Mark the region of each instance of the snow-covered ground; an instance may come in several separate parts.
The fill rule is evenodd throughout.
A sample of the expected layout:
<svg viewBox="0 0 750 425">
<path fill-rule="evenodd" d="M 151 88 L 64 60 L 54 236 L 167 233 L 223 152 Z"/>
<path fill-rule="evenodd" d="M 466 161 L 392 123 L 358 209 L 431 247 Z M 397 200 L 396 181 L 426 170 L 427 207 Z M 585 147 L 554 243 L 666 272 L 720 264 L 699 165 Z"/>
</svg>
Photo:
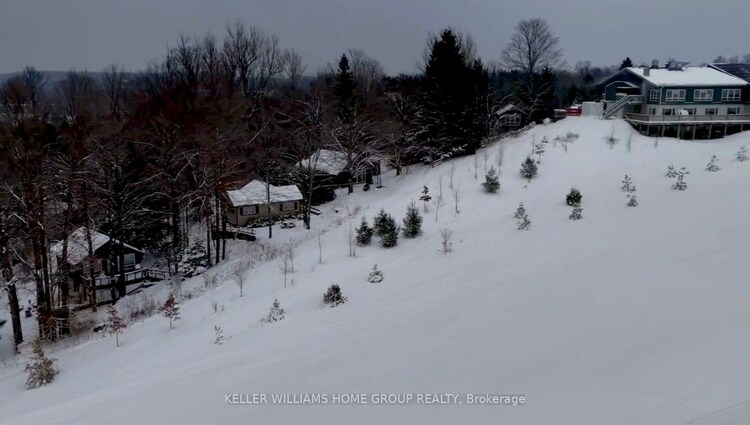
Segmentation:
<svg viewBox="0 0 750 425">
<path fill-rule="evenodd" d="M 640 137 L 624 122 L 570 117 L 505 142 L 500 193 L 492 196 L 481 191 L 486 155 L 478 154 L 479 180 L 474 179 L 474 156 L 447 162 L 433 169 L 413 166 L 405 177 L 385 176 L 385 188 L 340 196 L 314 222 L 312 231 L 275 229 L 273 245 L 290 238 L 302 241 L 296 249 L 294 283 L 286 288 L 276 260 L 251 269 L 242 299 L 231 273 L 244 249 L 233 246 L 233 259 L 210 272 L 219 274 L 222 286 L 183 301 L 182 318 L 171 332 L 166 319 L 158 315 L 130 325 L 117 349 L 112 337 L 95 336 L 87 342 L 48 350 L 61 371 L 53 385 L 25 391 L 23 365 L 9 361 L 0 371 L 0 424 L 107 424 L 369 423 L 680 424 L 750 399 L 750 291 L 746 265 L 750 240 L 750 162 L 735 162 L 734 155 L 742 145 L 750 145 L 750 132 L 712 141 L 681 141 Z M 424 405 L 225 405 L 226 393 L 412 393 L 473 393 L 524 394 L 527 403 L 517 406 Z M 436 223 L 434 206 L 424 215 L 423 236 L 413 240 L 400 239 L 396 248 L 359 247 L 356 259 L 347 256 L 347 209 L 358 226 L 361 213 L 371 219 L 382 207 L 400 221 L 410 200 L 417 200 L 424 184 L 436 198 L 439 176 L 443 175 L 445 204 Z M 549 141 L 536 178 L 529 183 L 518 174 L 521 161 L 544 135 Z M 583 221 L 569 221 L 565 195 L 573 185 L 583 193 Z M 674 180 L 664 177 L 669 163 L 690 169 L 685 192 L 671 190 Z M 350 301 L 336 308 L 322 307 L 322 293 L 336 282 Z M 620 186 L 625 173 L 633 177 L 640 206 L 629 209 Z M 271 324 L 260 323 L 276 297 L 288 314 L 285 320 Z M 513 214 L 520 201 L 526 205 L 534 230 L 518 231 Z M 456 215 L 447 176 L 453 166 L 463 195 Z M 454 232 L 453 253 L 441 255 L 439 230 L 447 226 Z M 581 136 L 565 149 L 551 139 L 571 131 Z M 382 284 L 367 283 L 367 275 L 375 263 L 386 275 Z M 714 153 L 723 170 L 713 173 L 703 170 Z M 214 345 L 214 324 L 224 328 L 225 344 Z M 182 292 L 202 289 L 201 278 L 183 283 Z M 488 148 L 487 167 L 496 164 L 499 144 Z M 323 264 L 318 264 L 317 230 L 323 230 Z M 167 285 L 149 290 L 162 303 Z M 618 141 L 612 148 L 604 141 L 613 128 Z M 224 312 L 213 312 L 212 301 L 224 306 Z"/>
</svg>

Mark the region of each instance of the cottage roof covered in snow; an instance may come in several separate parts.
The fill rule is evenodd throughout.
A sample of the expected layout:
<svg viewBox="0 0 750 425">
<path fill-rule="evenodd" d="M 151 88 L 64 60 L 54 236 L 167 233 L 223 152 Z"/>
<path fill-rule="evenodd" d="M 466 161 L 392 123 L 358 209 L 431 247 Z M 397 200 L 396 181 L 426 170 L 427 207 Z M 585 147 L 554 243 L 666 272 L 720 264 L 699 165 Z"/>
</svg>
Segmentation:
<svg viewBox="0 0 750 425">
<path fill-rule="evenodd" d="M 337 175 L 346 169 L 347 165 L 347 158 L 345 153 L 337 151 L 325 149 L 319 149 L 308 158 L 300 162 L 299 165 L 303 167 L 309 167 L 311 162 L 315 169 L 322 173 L 333 175 Z"/>
<path fill-rule="evenodd" d="M 268 197 L 266 183 L 259 180 L 253 180 L 240 189 L 226 191 L 230 202 L 233 207 L 266 204 Z M 279 186 L 269 185 L 270 197 L 270 202 L 277 202 L 298 201 L 304 199 L 299 189 L 296 185 L 291 185 Z"/>
<path fill-rule="evenodd" d="M 709 67 L 686 67 L 679 70 L 670 70 L 665 68 L 651 69 L 647 70 L 649 75 L 644 75 L 644 69 L 636 67 L 625 68 L 630 72 L 647 81 L 657 86 L 741 86 L 748 85 L 748 82 L 736 77 Z"/>
<path fill-rule="evenodd" d="M 88 244 L 85 227 L 80 227 L 71 233 L 67 239 L 67 262 L 72 265 L 79 264 L 88 257 Z M 93 230 L 91 231 L 92 247 L 93 251 L 96 251 L 107 243 L 111 241 L 118 243 L 118 241 L 105 234 Z M 57 258 L 62 256 L 63 252 L 63 241 L 59 241 L 51 245 L 50 250 L 53 258 L 56 262 Z M 128 244 L 122 244 L 128 248 L 143 253 L 143 251 Z"/>
</svg>

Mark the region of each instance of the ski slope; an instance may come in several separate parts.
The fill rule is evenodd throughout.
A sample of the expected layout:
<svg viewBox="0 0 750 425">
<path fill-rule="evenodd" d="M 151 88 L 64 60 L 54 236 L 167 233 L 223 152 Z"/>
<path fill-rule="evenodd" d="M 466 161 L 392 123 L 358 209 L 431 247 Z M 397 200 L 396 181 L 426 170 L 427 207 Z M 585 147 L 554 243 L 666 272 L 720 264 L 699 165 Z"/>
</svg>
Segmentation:
<svg viewBox="0 0 750 425">
<path fill-rule="evenodd" d="M 25 391 L 23 365 L 8 363 L 0 371 L 0 424 L 276 424 L 396 423 L 433 424 L 476 423 L 539 424 L 681 424 L 750 399 L 750 283 L 746 266 L 750 241 L 750 162 L 736 162 L 733 157 L 742 145 L 750 145 L 750 132 L 710 142 L 643 138 L 623 122 L 582 117 L 538 127 L 502 145 L 501 191 L 493 196 L 482 191 L 485 155 L 477 154 L 479 180 L 474 178 L 475 157 L 465 157 L 434 167 L 411 167 L 407 176 L 384 175 L 385 188 L 340 196 L 313 223 L 313 231 L 275 229 L 272 245 L 296 238 L 294 284 L 284 288 L 277 261 L 265 262 L 250 271 L 242 299 L 230 273 L 244 249 L 234 245 L 232 259 L 214 269 L 224 284 L 182 304 L 182 318 L 171 332 L 165 318 L 156 316 L 129 325 L 117 349 L 112 337 L 97 337 L 83 344 L 47 349 L 61 370 L 53 385 Z M 255 394 L 416 393 L 484 393 L 525 395 L 525 405 L 273 405 L 225 405 L 226 393 Z M 347 256 L 348 215 L 356 228 L 363 213 L 370 221 L 381 207 L 401 221 L 410 200 L 417 201 L 424 184 L 435 199 L 442 175 L 445 202 L 436 221 L 434 205 L 424 215 L 423 236 L 412 240 L 401 238 L 396 248 L 358 247 L 356 259 Z M 537 177 L 528 183 L 517 172 L 533 142 L 549 139 Z M 331 283 L 339 283 L 349 302 L 334 309 L 322 306 L 322 294 Z M 571 222 L 565 196 L 572 186 L 583 193 L 583 220 Z M 688 167 L 686 192 L 671 190 L 674 181 L 663 176 L 669 164 Z M 629 209 L 620 186 L 625 173 L 633 178 L 640 206 Z M 278 298 L 288 317 L 274 324 L 261 324 L 274 298 Z M 526 204 L 533 230 L 518 231 L 513 214 L 520 201 Z M 439 230 L 447 226 L 454 232 L 453 253 L 441 255 Z M 463 195 L 456 215 L 448 183 L 451 167 Z M 380 284 L 367 283 L 367 275 L 376 263 L 386 276 Z M 570 131 L 580 136 L 566 148 L 551 140 Z M 501 144 L 488 147 L 487 168 L 496 163 Z M 713 173 L 703 170 L 714 153 L 723 170 Z M 214 345 L 214 324 L 224 328 L 225 344 Z M 317 230 L 323 230 L 323 264 L 318 264 Z M 203 287 L 200 277 L 183 283 L 183 291 Z M 150 289 L 160 302 L 166 297 L 167 285 Z M 613 132 L 618 141 L 612 148 L 604 140 Z M 214 314 L 212 300 L 226 308 Z"/>
</svg>

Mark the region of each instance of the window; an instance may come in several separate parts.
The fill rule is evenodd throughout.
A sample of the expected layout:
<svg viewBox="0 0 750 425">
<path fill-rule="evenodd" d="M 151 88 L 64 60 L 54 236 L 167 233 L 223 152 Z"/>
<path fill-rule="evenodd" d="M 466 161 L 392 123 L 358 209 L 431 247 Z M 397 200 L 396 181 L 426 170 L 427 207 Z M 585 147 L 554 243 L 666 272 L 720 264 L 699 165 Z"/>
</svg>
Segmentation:
<svg viewBox="0 0 750 425">
<path fill-rule="evenodd" d="M 706 108 L 705 110 L 705 114 L 708 115 L 716 115 L 717 113 L 717 108 L 713 107 L 711 108 Z"/>
<path fill-rule="evenodd" d="M 673 89 L 671 90 L 666 90 L 666 94 L 665 99 L 667 102 L 671 102 L 684 101 L 685 99 L 685 94 L 686 90 L 684 89 Z"/>
<path fill-rule="evenodd" d="M 694 99 L 692 99 L 696 102 L 703 101 L 709 101 L 713 100 L 713 89 L 697 89 L 695 90 L 694 91 Z"/>
<path fill-rule="evenodd" d="M 258 212 L 258 207 L 254 205 L 255 206 L 245 206 L 241 207 L 241 215 L 246 216 L 252 215 L 256 215 Z"/>
<path fill-rule="evenodd" d="M 729 107 L 727 110 L 727 114 L 730 115 L 738 115 L 740 111 L 740 108 L 738 107 Z"/>
<path fill-rule="evenodd" d="M 684 108 L 679 111 L 680 116 L 681 115 L 695 115 L 696 111 L 696 108 Z"/>
<path fill-rule="evenodd" d="M 288 202 L 282 202 L 281 205 L 281 211 L 292 211 L 296 209 L 296 203 L 292 201 Z"/>
<path fill-rule="evenodd" d="M 741 97 L 741 89 L 723 89 L 722 92 L 721 100 L 724 101 L 739 101 Z"/>
<path fill-rule="evenodd" d="M 511 115 L 506 115 L 502 118 L 504 118 L 504 124 L 507 126 L 519 126 L 521 123 L 521 116 L 518 114 L 515 114 Z"/>
<path fill-rule="evenodd" d="M 675 115 L 675 110 L 672 108 L 666 108 L 662 110 L 662 115 L 667 116 L 671 115 Z"/>
<path fill-rule="evenodd" d="M 133 270 L 135 267 L 135 254 L 133 253 L 128 253 L 124 255 L 124 270 Z"/>
<path fill-rule="evenodd" d="M 649 102 L 657 103 L 660 102 L 661 98 L 661 90 L 657 89 L 653 89 L 649 91 Z"/>
<path fill-rule="evenodd" d="M 654 107 L 650 108 L 649 109 L 649 115 L 657 115 L 657 108 L 652 108 Z"/>
</svg>

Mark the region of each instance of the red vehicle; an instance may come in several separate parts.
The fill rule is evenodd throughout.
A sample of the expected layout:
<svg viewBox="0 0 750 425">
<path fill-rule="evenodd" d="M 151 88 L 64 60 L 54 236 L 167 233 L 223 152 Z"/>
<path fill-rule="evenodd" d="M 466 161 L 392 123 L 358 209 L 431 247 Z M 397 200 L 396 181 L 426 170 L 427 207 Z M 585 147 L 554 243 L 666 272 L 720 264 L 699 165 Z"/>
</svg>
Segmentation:
<svg viewBox="0 0 750 425">
<path fill-rule="evenodd" d="M 566 109 L 566 112 L 567 116 L 581 116 L 582 114 L 582 106 L 580 105 L 573 105 Z"/>
</svg>

